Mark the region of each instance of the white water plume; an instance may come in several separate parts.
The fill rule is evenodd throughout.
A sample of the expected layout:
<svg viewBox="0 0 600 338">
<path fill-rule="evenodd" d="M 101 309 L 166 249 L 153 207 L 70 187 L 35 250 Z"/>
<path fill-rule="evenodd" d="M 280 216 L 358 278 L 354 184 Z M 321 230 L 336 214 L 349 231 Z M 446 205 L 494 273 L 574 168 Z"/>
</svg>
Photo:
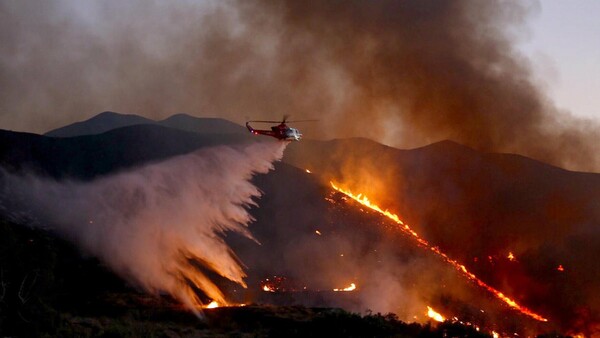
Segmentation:
<svg viewBox="0 0 600 338">
<path fill-rule="evenodd" d="M 247 145 L 211 147 L 87 182 L 68 180 L 59 181 L 30 175 L 18 176 L 4 172 L 4 196 L 10 196 L 12 205 L 21 206 L 41 224 L 49 224 L 54 231 L 78 244 L 84 251 L 99 258 L 121 276 L 151 293 L 168 292 L 196 312 L 201 302 L 193 289 L 198 288 L 211 298 L 222 304 L 227 302 L 217 286 L 197 268 L 198 264 L 244 286 L 244 270 L 239 261 L 223 239 L 223 233 L 229 231 L 240 233 L 251 239 L 247 226 L 253 219 L 247 210 L 261 194 L 260 190 L 249 181 L 255 173 L 266 173 L 273 168 L 273 162 L 281 159 L 286 144 L 282 142 L 264 142 Z"/>
</svg>

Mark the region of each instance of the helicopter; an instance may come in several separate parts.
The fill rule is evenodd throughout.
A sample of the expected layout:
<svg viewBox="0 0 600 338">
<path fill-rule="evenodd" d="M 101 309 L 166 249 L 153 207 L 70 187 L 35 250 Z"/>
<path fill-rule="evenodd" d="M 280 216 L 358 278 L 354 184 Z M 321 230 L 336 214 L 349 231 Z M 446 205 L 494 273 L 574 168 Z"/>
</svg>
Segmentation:
<svg viewBox="0 0 600 338">
<path fill-rule="evenodd" d="M 302 138 L 302 134 L 300 133 L 298 129 L 289 127 L 285 124 L 288 122 L 300 122 L 317 121 L 315 120 L 303 120 L 289 121 L 286 119 L 290 116 L 285 115 L 281 121 L 257 120 L 247 121 L 246 126 L 251 133 L 255 135 L 264 135 L 271 136 L 283 141 L 298 141 Z M 271 130 L 258 130 L 251 127 L 250 125 L 251 121 L 253 123 L 278 123 L 280 124 L 271 127 Z"/>
</svg>

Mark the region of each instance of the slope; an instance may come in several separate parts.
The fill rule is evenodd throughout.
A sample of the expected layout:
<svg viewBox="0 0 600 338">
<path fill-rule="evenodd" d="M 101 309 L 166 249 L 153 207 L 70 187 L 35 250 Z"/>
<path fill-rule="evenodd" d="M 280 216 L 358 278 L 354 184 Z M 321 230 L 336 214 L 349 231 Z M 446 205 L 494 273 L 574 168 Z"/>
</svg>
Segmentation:
<svg viewBox="0 0 600 338">
<path fill-rule="evenodd" d="M 367 305 L 388 311 L 400 312 L 403 318 L 411 318 L 425 302 L 451 298 L 464 308 L 479 306 L 488 309 L 496 306 L 455 276 L 454 272 L 422 252 L 409 240 L 389 229 L 379 217 L 367 214 L 331 194 L 327 181 L 333 179 L 357 191 L 364 191 L 375 201 L 401 214 L 417 231 L 494 285 L 546 314 L 566 327 L 572 327 L 574 318 L 563 313 L 598 312 L 597 268 L 593 259 L 598 253 L 598 174 L 570 172 L 514 155 L 484 154 L 451 142 L 444 142 L 413 150 L 397 150 L 361 138 L 325 142 L 305 141 L 289 145 L 284 161 L 293 165 L 280 163 L 274 173 L 254 179 L 265 195 L 252 213 L 257 220 L 250 228 L 261 245 L 232 235 L 227 239 L 249 270 L 249 289 L 246 293 L 224 282 L 230 292 L 248 300 L 265 297 L 259 287 L 262 280 L 276 274 L 286 276 L 301 288 L 306 287 L 316 293 L 283 293 L 288 301 L 318 303 L 312 296 L 322 299 L 320 305 L 342 302 L 345 307 L 361 311 Z M 57 178 L 70 177 L 90 179 L 190 151 L 208 145 L 251 140 L 249 135 L 207 135 L 148 125 L 120 128 L 103 134 L 60 139 L 20 133 L 1 132 L 0 162 L 14 171 L 30 170 Z M 351 281 L 357 281 L 362 291 L 352 298 L 321 292 L 336 287 L 345 287 Z M 508 262 L 508 250 L 517 255 L 518 263 Z M 559 263 L 567 267 L 565 272 L 555 271 Z M 598 320 L 591 315 L 584 325 Z M 315 176 L 303 171 L 309 168 Z"/>
<path fill-rule="evenodd" d="M 140 125 L 153 125 L 206 134 L 229 134 L 236 133 L 240 134 L 245 132 L 245 128 L 234 123 L 220 118 L 201 118 L 192 116 L 185 114 L 177 114 L 160 121 L 155 121 L 141 116 L 130 114 L 123 114 L 112 112 L 103 112 L 87 120 L 71 124 L 48 132 L 43 135 L 62 138 L 89 135 L 101 134 L 111 130 L 129 126 Z"/>
</svg>

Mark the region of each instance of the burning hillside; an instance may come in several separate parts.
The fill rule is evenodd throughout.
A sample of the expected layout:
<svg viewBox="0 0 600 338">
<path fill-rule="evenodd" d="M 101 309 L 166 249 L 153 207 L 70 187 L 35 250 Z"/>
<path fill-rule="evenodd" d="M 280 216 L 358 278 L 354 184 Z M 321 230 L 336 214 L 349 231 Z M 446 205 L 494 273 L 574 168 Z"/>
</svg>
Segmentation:
<svg viewBox="0 0 600 338">
<path fill-rule="evenodd" d="M 591 333 L 598 331 L 600 300 L 596 280 L 599 272 L 592 258 L 600 254 L 600 240 L 596 225 L 600 223 L 600 177 L 596 174 L 571 172 L 515 155 L 481 153 L 451 142 L 442 142 L 426 147 L 407 151 L 382 146 L 366 140 L 355 139 L 324 142 L 305 142 L 302 147 L 290 147 L 284 160 L 311 171 L 324 182 L 345 182 L 345 189 L 362 192 L 377 203 L 383 211 L 392 210 L 403 216 L 402 221 L 411 225 L 410 230 L 390 219 L 401 230 L 430 251 L 443 260 L 449 259 L 456 263 L 454 270 L 468 278 L 471 273 L 500 293 L 490 292 L 507 298 L 505 304 L 511 304 L 511 300 L 548 320 L 562 331 Z"/>
<path fill-rule="evenodd" d="M 486 177 L 493 177 L 492 184 L 483 184 L 491 191 L 496 191 L 495 175 L 511 168 L 503 157 L 499 162 L 494 155 L 482 156 L 468 149 L 440 149 L 439 145 L 411 151 L 400 151 L 389 148 L 385 152 L 373 151 L 370 155 L 353 140 L 353 155 L 348 155 L 341 146 L 332 156 L 330 144 L 306 141 L 290 147 L 292 156 L 286 158 L 297 167 L 277 162 L 276 170 L 268 175 L 258 175 L 251 181 L 264 193 L 258 204 L 247 210 L 256 221 L 248 225 L 257 243 L 235 233 L 228 233 L 225 240 L 245 267 L 247 290 L 212 271 L 203 271 L 223 293 L 225 301 L 201 295 L 203 307 L 216 305 L 261 303 L 279 305 L 334 306 L 361 313 L 367 310 L 396 313 L 400 320 L 426 322 L 428 305 L 452 323 L 470 323 L 488 332 L 531 334 L 557 329 L 575 333 L 591 332 L 594 322 L 593 299 L 574 298 L 567 308 L 578 314 L 577 321 L 558 313 L 567 295 L 578 295 L 573 291 L 560 293 L 573 285 L 586 285 L 593 275 L 581 274 L 581 263 L 569 256 L 580 251 L 578 247 L 568 254 L 551 257 L 535 256 L 523 246 L 524 240 L 502 243 L 511 233 L 495 233 L 494 223 L 480 229 L 498 236 L 478 237 L 467 217 L 478 211 L 460 209 L 465 201 L 444 203 L 445 193 L 431 177 L 445 177 L 445 187 L 466 184 L 448 168 L 448 161 L 458 168 L 471 168 L 471 178 L 484 182 Z M 334 172 L 341 155 L 358 164 L 376 163 L 387 175 L 377 175 L 378 171 L 370 171 L 375 184 L 366 189 L 366 196 L 384 186 L 373 199 L 384 213 L 387 208 L 407 218 L 402 220 L 391 212 L 386 216 L 368 206 L 332 189 L 328 179 L 339 177 L 339 183 L 348 181 L 346 189 L 359 190 L 369 166 L 355 172 L 349 166 Z M 529 170 L 553 177 L 576 177 L 572 180 L 560 179 L 556 182 L 569 182 L 572 190 L 566 198 L 585 200 L 589 196 L 576 193 L 580 174 L 558 171 L 541 165 Z M 12 166 L 17 169 L 38 162 L 58 173 L 70 172 L 61 168 L 62 162 L 45 163 L 38 159 Z M 494 213 L 488 210 L 490 222 L 500 222 L 507 231 L 516 227 L 505 223 L 507 217 L 515 217 L 513 213 Z M 441 210 L 449 219 L 448 230 L 424 216 Z M 55 147 L 73 142 L 85 143 L 89 138 L 62 139 Z M 299 157 L 297 151 L 299 145 L 314 153 L 312 157 Z M 489 202 L 503 211 L 511 209 L 499 202 Z M 538 278 L 549 275 L 549 290 Z M 485 207 L 489 201 L 483 194 L 485 202 L 474 202 L 477 207 Z M 119 133 L 107 133 L 97 137 L 110 138 Z M 98 178 L 93 178 L 83 185 L 93 186 Z M 525 170 L 532 163 L 524 162 L 518 170 Z M 330 159 L 326 165 L 319 161 L 320 156 Z M 556 297 L 547 299 L 548 292 L 556 292 Z M 502 165 L 498 171 L 490 169 L 498 163 Z M 156 141 L 153 147 L 158 149 L 163 142 Z M 108 148 L 102 152 L 110 155 L 114 150 Z M 531 315 L 525 315 L 517 309 L 530 311 Z M 109 173 L 99 177 L 109 181 Z M 481 162 L 487 166 L 481 175 Z M 98 224 L 95 218 L 87 226 Z M 123 173 L 136 170 L 134 165 Z M 65 168 L 79 168 L 70 163 Z M 535 186 L 539 182 L 534 180 L 528 184 Z M 389 161 L 395 156 L 397 165 Z M 537 229 L 522 227 L 520 231 Z M 549 322 L 538 321 L 533 315 Z M 349 180 L 354 172 L 356 180 Z M 459 221 L 466 221 L 461 229 Z M 531 270 L 535 264 L 539 270 Z"/>
<path fill-rule="evenodd" d="M 372 203 L 367 197 L 360 194 L 356 195 L 349 191 L 342 189 L 331 182 L 333 189 L 340 192 L 361 204 L 383 215 L 399 225 L 399 229 L 404 232 L 413 237 L 416 243 L 431 251 L 440 257 L 447 263 L 451 265 L 464 276 L 468 279 L 474 282 L 479 286 L 494 294 L 497 298 L 518 311 L 537 320 L 544 322 L 548 321 L 547 319 L 527 308 L 518 304 L 512 299 L 506 296 L 501 292 L 482 281 L 472 273 L 468 271 L 464 265 L 449 257 L 437 247 L 430 245 L 427 241 L 423 239 L 406 224 L 396 215 L 386 210 L 385 211 L 375 204 Z"/>
</svg>

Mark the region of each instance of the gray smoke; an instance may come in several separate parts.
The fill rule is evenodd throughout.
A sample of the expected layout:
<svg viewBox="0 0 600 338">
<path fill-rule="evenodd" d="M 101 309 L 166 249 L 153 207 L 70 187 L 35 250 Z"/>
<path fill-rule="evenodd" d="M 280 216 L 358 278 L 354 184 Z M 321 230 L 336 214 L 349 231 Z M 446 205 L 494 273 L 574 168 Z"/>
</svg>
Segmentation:
<svg viewBox="0 0 600 338">
<path fill-rule="evenodd" d="M 514 45 L 527 34 L 526 19 L 541 9 L 537 1 L 446 1 L 428 0 L 406 1 L 197 1 L 115 1 L 88 2 L 60 0 L 51 2 L 5 1 L 0 4 L 0 117 L 0 125 L 41 132 L 108 110 L 160 118 L 179 112 L 218 116 L 242 123 L 245 117 L 273 119 L 287 113 L 298 119 L 319 117 L 320 123 L 303 125 L 306 136 L 323 138 L 363 136 L 394 146 L 411 148 L 447 138 L 484 151 L 514 152 L 573 169 L 599 170 L 598 147 L 600 128 L 596 122 L 579 120 L 558 110 L 536 81 L 528 60 Z"/>
<path fill-rule="evenodd" d="M 243 286 L 245 273 L 239 261 L 223 239 L 223 233 L 236 232 L 252 238 L 246 227 L 253 220 L 247 209 L 261 193 L 250 181 L 253 174 L 269 172 L 273 162 L 281 159 L 286 144 L 281 142 L 265 142 L 241 146 L 221 146 L 202 149 L 195 152 L 87 182 L 67 180 L 59 181 L 30 175 L 18 176 L 4 172 L 2 176 L 4 196 L 9 196 L 12 206 L 20 205 L 39 226 L 48 225 L 54 231 L 78 244 L 84 251 L 99 258 L 124 278 L 151 293 L 168 292 L 197 313 L 201 301 L 192 288 L 199 288 L 210 298 L 222 304 L 227 302 L 221 291 L 197 266 L 201 266 Z"/>
</svg>

